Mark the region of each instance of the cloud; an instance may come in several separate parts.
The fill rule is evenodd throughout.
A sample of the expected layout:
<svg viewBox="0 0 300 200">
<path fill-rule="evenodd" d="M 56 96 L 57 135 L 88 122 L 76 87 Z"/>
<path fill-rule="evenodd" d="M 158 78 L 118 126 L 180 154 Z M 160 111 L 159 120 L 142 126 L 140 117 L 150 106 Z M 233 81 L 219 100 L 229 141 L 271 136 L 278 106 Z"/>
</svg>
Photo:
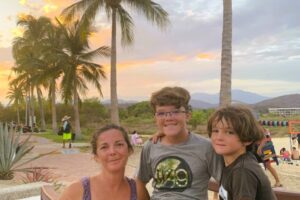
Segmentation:
<svg viewBox="0 0 300 200">
<path fill-rule="evenodd" d="M 8 79 L 11 73 L 10 69 L 12 65 L 12 63 L 7 61 L 4 61 L 0 62 L 0 82 L 3 84 L 0 84 L 0 102 L 7 102 L 7 100 L 5 100 L 6 94 L 7 96 L 8 86 Z"/>
<path fill-rule="evenodd" d="M 11 60 L 13 60 L 11 51 L 12 51 L 11 47 L 1 48 L 0 46 L 0 61 L 1 63 L 4 62 L 12 63 L 13 61 Z"/>
<path fill-rule="evenodd" d="M 300 81 L 295 82 L 285 81 L 270 80 L 254 79 L 233 79 L 232 84 L 234 89 L 235 88 L 240 89 L 242 88 L 243 90 L 252 92 L 260 94 L 267 96 L 274 96 L 290 94 L 295 93 L 300 93 Z"/>
<path fill-rule="evenodd" d="M 91 47 L 92 49 L 97 48 L 101 46 L 110 46 L 111 40 L 111 31 L 110 27 L 101 26 L 97 26 L 96 29 L 97 31 L 92 33 L 90 40 Z"/>
<path fill-rule="evenodd" d="M 218 55 L 217 55 L 214 53 L 209 52 L 207 53 L 200 53 L 197 55 L 197 59 L 202 60 L 212 60 L 216 59 Z"/>
<path fill-rule="evenodd" d="M 41 1 L 25 0 L 20 0 L 19 3 L 21 5 L 25 8 L 27 14 L 30 14 L 37 17 L 43 15 L 48 17 L 53 18 L 56 16 L 59 16 L 62 10 L 63 9 L 68 6 L 72 4 L 70 3 L 74 3 L 74 1 L 70 0 L 63 0 L 65 1 L 57 0 L 45 0 Z"/>
<path fill-rule="evenodd" d="M 22 37 L 24 32 L 24 29 L 21 27 L 15 27 L 17 28 L 13 28 L 11 31 L 13 37 Z"/>
<path fill-rule="evenodd" d="M 26 5 L 27 1 L 28 0 L 19 0 L 19 3 L 22 5 Z"/>
</svg>

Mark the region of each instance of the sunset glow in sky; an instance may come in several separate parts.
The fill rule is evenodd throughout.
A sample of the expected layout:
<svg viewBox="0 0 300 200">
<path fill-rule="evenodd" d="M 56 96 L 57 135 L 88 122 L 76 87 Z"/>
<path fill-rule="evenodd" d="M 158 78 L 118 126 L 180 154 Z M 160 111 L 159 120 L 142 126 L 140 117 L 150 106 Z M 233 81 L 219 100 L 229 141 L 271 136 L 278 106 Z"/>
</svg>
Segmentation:
<svg viewBox="0 0 300 200">
<path fill-rule="evenodd" d="M 161 31 L 135 12 L 129 11 L 134 18 L 135 26 L 135 42 L 131 47 L 122 48 L 120 44 L 120 37 L 117 38 L 118 44 L 118 95 L 120 99 L 142 100 L 148 98 L 152 92 L 164 86 L 173 86 L 177 85 L 185 87 L 192 93 L 200 92 L 213 93 L 219 92 L 220 78 L 222 19 L 222 0 L 192 0 L 188 1 L 176 0 L 153 0 L 158 3 L 169 13 L 171 24 L 165 31 Z M 300 11 L 300 1 L 288 0 L 266 0 L 262 1 L 244 0 L 234 0 L 233 5 L 233 35 L 232 88 L 252 92 L 271 97 L 287 94 L 300 93 Z M 0 2 L 0 16 L 1 20 L 0 35 L 0 102 L 6 102 L 5 97 L 7 92 L 8 78 L 10 74 L 10 68 L 14 63 L 11 53 L 12 38 L 22 35 L 23 30 L 16 26 L 17 17 L 26 14 L 30 14 L 36 17 L 43 15 L 53 18 L 59 15 L 62 9 L 77 1 L 71 0 L 13 0 Z M 104 12 L 98 14 L 95 24 L 98 30 L 91 39 L 92 49 L 104 45 L 110 45 L 111 34 L 110 24 Z M 96 61 L 104 65 L 108 79 L 101 82 L 105 100 L 110 98 L 109 81 L 109 66 L 110 60 L 102 58 Z M 87 97 L 97 96 L 96 90 L 91 88 Z"/>
</svg>

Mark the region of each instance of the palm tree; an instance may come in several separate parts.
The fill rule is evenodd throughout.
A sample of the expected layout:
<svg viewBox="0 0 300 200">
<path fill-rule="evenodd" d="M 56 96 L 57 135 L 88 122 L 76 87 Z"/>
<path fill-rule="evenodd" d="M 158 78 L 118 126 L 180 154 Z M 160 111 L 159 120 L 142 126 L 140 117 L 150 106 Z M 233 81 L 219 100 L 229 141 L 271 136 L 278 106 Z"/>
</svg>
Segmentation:
<svg viewBox="0 0 300 200">
<path fill-rule="evenodd" d="M 83 25 L 79 20 L 67 25 L 65 24 L 63 25 L 58 19 L 57 21 L 59 25 L 62 30 L 64 37 L 62 41 L 64 47 L 60 53 L 61 54 L 61 58 L 67 61 L 63 68 L 62 81 L 61 80 L 62 98 L 67 102 L 73 100 L 74 117 L 76 137 L 81 138 L 80 120 L 78 102 L 79 104 L 79 93 L 84 95 L 87 88 L 86 82 L 89 82 L 95 86 L 101 95 L 102 95 L 101 87 L 100 82 L 100 78 L 105 78 L 105 74 L 101 65 L 91 62 L 96 56 L 106 56 L 106 57 L 110 55 L 110 48 L 105 46 L 100 47 L 92 51 L 88 51 L 89 49 L 89 44 L 88 39 L 92 32 L 92 28 L 83 26 Z"/>
<path fill-rule="evenodd" d="M 10 106 L 11 102 L 16 109 L 17 113 L 17 124 L 20 124 L 20 118 L 19 107 L 21 103 L 24 103 L 24 99 L 25 95 L 24 88 L 20 85 L 13 84 L 9 84 L 9 86 L 10 86 L 6 97 L 10 100 L 9 101 L 8 106 L 9 104 Z"/>
<path fill-rule="evenodd" d="M 32 68 L 32 64 L 37 60 L 34 56 L 34 54 L 33 49 L 31 45 L 28 45 L 28 40 L 22 37 L 18 37 L 14 39 L 12 51 L 14 59 L 15 59 L 15 66 L 10 70 L 17 75 L 10 83 L 14 85 L 22 85 L 26 92 L 26 118 L 25 116 L 27 126 L 33 125 L 28 122 L 31 120 L 31 123 L 35 122 L 34 121 L 34 113 L 32 104 L 33 90 L 33 84 L 31 80 L 32 75 L 33 71 Z M 28 121 L 27 115 L 31 119 L 29 120 Z"/>
<path fill-rule="evenodd" d="M 63 72 L 63 67 L 66 63 L 65 57 L 60 54 L 63 48 L 62 43 L 63 36 L 61 28 L 58 27 L 53 24 L 47 28 L 49 28 L 45 34 L 45 37 L 42 42 L 41 51 L 42 55 L 41 59 L 41 63 L 37 66 L 40 73 L 39 72 L 35 78 L 39 83 L 43 83 L 45 88 L 49 89 L 48 95 L 51 106 L 52 120 L 52 129 L 54 133 L 57 133 L 58 129 L 57 123 L 56 102 L 57 85 L 57 81 Z"/>
<path fill-rule="evenodd" d="M 17 39 L 14 45 L 14 53 L 17 65 L 19 69 L 15 70 L 21 73 L 25 72 L 29 75 L 29 79 L 27 80 L 31 82 L 30 92 L 31 90 L 31 97 L 33 97 L 34 88 L 36 88 L 39 105 L 41 120 L 41 125 L 42 131 L 46 129 L 45 117 L 42 103 L 42 99 L 41 86 L 44 85 L 45 87 L 45 83 L 37 81 L 36 77 L 39 73 L 37 68 L 41 63 L 41 59 L 43 55 L 41 52 L 41 48 L 43 45 L 42 41 L 44 40 L 47 32 L 51 26 L 51 20 L 46 17 L 40 17 L 37 19 L 30 15 L 28 15 L 22 18 L 19 18 L 17 24 L 25 29 L 22 39 Z M 33 101 L 31 101 L 31 107 L 32 121 L 33 123 L 34 109 Z M 30 54 L 26 53 L 26 56 L 20 55 L 23 51 L 29 49 Z"/>
<path fill-rule="evenodd" d="M 222 48 L 221 69 L 221 76 L 220 97 L 220 106 L 230 105 L 231 101 L 231 87 L 232 65 L 232 0 L 223 0 L 223 23 L 222 44 Z"/>
<path fill-rule="evenodd" d="M 80 0 L 79 2 L 75 3 L 63 10 L 62 15 L 66 17 L 66 21 L 71 21 L 76 13 L 83 13 L 82 18 L 84 26 L 87 26 L 92 23 L 97 13 L 101 9 L 105 9 L 107 15 L 109 19 L 111 18 L 112 27 L 111 50 L 111 81 L 110 85 L 111 89 L 111 119 L 112 123 L 119 124 L 118 100 L 117 93 L 117 70 L 116 66 L 117 60 L 116 37 L 116 27 L 117 19 L 120 24 L 121 28 L 121 35 L 122 33 L 121 41 L 123 46 L 130 44 L 132 44 L 134 36 L 133 33 L 133 20 L 129 14 L 122 5 L 122 3 L 126 4 L 136 10 L 140 13 L 146 16 L 147 19 L 155 23 L 160 27 L 165 27 L 168 22 L 168 15 L 166 11 L 158 4 L 150 0 L 84 0 Z"/>
</svg>

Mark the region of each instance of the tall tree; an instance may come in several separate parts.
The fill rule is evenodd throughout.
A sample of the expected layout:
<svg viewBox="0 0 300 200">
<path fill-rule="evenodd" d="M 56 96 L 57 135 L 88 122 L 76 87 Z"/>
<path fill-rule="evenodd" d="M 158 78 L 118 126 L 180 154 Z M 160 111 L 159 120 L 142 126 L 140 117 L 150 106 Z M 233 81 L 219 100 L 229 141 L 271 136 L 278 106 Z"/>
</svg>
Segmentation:
<svg viewBox="0 0 300 200">
<path fill-rule="evenodd" d="M 43 41 L 45 38 L 47 32 L 51 26 L 51 21 L 48 17 L 43 17 L 36 18 L 30 15 L 25 15 L 27 16 L 19 18 L 17 24 L 23 27 L 25 31 L 24 30 L 23 36 L 23 40 L 16 40 L 19 42 L 14 44 L 15 57 L 17 65 L 19 69 L 14 71 L 22 72 L 20 73 L 26 72 L 30 78 L 27 80 L 31 82 L 30 92 L 31 90 L 31 97 L 34 97 L 33 93 L 35 88 L 37 92 L 38 99 L 40 112 L 41 127 L 42 131 L 46 129 L 45 117 L 42 103 L 42 99 L 41 86 L 46 84 L 43 82 L 37 81 L 36 77 L 40 72 L 37 68 L 41 62 L 43 55 L 41 51 L 43 45 Z M 17 54 L 22 54 L 23 49 L 30 49 L 30 54 L 24 54 L 28 56 L 22 56 Z M 34 113 L 34 108 L 33 101 L 31 101 L 32 124 L 34 121 L 33 117 Z"/>
<path fill-rule="evenodd" d="M 82 0 L 75 3 L 63 10 L 62 15 L 65 16 L 67 21 L 72 20 L 75 14 L 82 13 L 83 24 L 87 26 L 92 23 L 95 18 L 98 11 L 102 9 L 106 11 L 107 16 L 111 19 L 112 26 L 111 51 L 111 77 L 110 81 L 111 93 L 111 119 L 112 123 L 119 124 L 118 98 L 117 95 L 117 65 L 116 67 L 117 59 L 116 36 L 117 29 L 116 25 L 118 20 L 121 27 L 121 41 L 123 46 L 130 44 L 132 44 L 134 36 L 133 31 L 133 22 L 132 18 L 128 12 L 124 8 L 122 4 L 125 4 L 142 14 L 149 20 L 155 23 L 160 27 L 165 27 L 168 22 L 168 15 L 166 11 L 158 4 L 150 0 L 86 0 Z"/>
<path fill-rule="evenodd" d="M 20 122 L 20 114 L 19 110 L 20 104 L 24 103 L 25 92 L 23 87 L 21 86 L 23 85 L 10 84 L 9 87 L 9 89 L 6 97 L 10 100 L 9 101 L 8 106 L 9 104 L 10 106 L 11 102 L 16 109 L 17 113 L 17 123 L 19 126 Z"/>
<path fill-rule="evenodd" d="M 56 95 L 58 87 L 57 86 L 57 81 L 63 72 L 63 66 L 68 63 L 65 59 L 65 56 L 60 53 L 63 49 L 62 39 L 63 39 L 62 29 L 52 24 L 47 31 L 44 40 L 42 41 L 41 52 L 43 56 L 41 58 L 41 63 L 37 66 L 40 73 L 35 77 L 34 77 L 38 82 L 43 83 L 44 87 L 49 89 L 48 95 L 51 106 L 52 126 L 53 133 L 57 133 L 58 129 L 57 121 L 56 102 Z"/>
<path fill-rule="evenodd" d="M 221 77 L 220 96 L 220 106 L 223 106 L 231 104 L 231 88 L 232 66 L 232 0 L 223 0 L 223 22 L 222 43 L 222 48 L 221 69 Z"/>
<path fill-rule="evenodd" d="M 86 81 L 93 84 L 102 96 L 100 78 L 105 78 L 105 74 L 101 65 L 91 62 L 97 56 L 104 56 L 106 57 L 110 55 L 110 47 L 102 46 L 94 50 L 89 51 L 89 43 L 88 39 L 92 32 L 92 27 L 88 26 L 84 26 L 80 21 L 76 21 L 72 23 L 68 24 L 63 24 L 57 20 L 62 30 L 64 37 L 62 41 L 64 47 L 60 53 L 62 55 L 60 58 L 64 58 L 67 62 L 63 68 L 62 80 L 61 82 L 62 94 L 62 98 L 67 102 L 73 100 L 74 117 L 75 125 L 75 131 L 78 137 L 82 137 L 81 132 L 80 126 L 79 105 L 79 96 L 80 94 L 84 95 L 87 89 Z"/>
<path fill-rule="evenodd" d="M 34 119 L 32 107 L 31 105 L 32 99 L 31 99 L 33 95 L 32 92 L 33 85 L 31 77 L 33 72 L 32 68 L 32 64 L 36 61 L 33 50 L 32 45 L 28 44 L 28 40 L 22 37 L 16 37 L 18 38 L 14 38 L 14 40 L 12 48 L 13 56 L 15 60 L 15 65 L 16 66 L 12 67 L 12 72 L 16 74 L 16 77 L 12 80 L 11 80 L 10 84 L 18 85 L 22 85 L 26 92 L 26 125 L 30 126 Z"/>
</svg>

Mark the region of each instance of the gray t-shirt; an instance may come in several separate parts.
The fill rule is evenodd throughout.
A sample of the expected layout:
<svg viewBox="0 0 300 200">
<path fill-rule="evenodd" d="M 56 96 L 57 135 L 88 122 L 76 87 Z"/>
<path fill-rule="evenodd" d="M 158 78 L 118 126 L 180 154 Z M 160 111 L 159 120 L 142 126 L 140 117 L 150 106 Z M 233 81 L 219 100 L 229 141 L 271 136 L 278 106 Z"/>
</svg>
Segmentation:
<svg viewBox="0 0 300 200">
<path fill-rule="evenodd" d="M 154 189 L 151 199 L 154 200 L 158 199 L 161 200 L 190 200 L 195 199 L 200 200 L 207 200 L 208 198 L 207 192 L 208 188 L 208 182 L 211 176 L 218 180 L 220 180 L 222 168 L 223 168 L 223 159 L 214 152 L 209 140 L 203 137 L 190 133 L 187 141 L 183 143 L 169 146 L 160 143 L 154 144 L 150 141 L 145 144 L 142 151 L 138 174 L 138 178 L 145 183 L 147 183 L 153 178 L 152 185 Z"/>
</svg>

